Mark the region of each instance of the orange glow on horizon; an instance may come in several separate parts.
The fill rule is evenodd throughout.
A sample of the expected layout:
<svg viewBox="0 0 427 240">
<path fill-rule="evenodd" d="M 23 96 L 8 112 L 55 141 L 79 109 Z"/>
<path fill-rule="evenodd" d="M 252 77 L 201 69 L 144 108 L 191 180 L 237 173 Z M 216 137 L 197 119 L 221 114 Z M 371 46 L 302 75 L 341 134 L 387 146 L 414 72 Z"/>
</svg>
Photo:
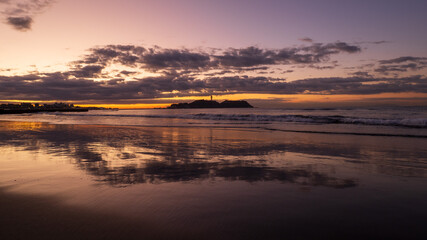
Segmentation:
<svg viewBox="0 0 427 240">
<path fill-rule="evenodd" d="M 75 104 L 76 106 L 83 107 L 100 107 L 109 108 L 128 109 L 146 109 L 161 108 L 165 108 L 171 104 L 166 103 L 164 104 Z"/>
<path fill-rule="evenodd" d="M 285 94 L 242 94 L 216 95 L 213 96 L 213 100 L 219 101 L 230 100 L 246 100 L 250 102 L 252 100 L 271 100 L 281 104 L 314 104 L 321 103 L 326 104 L 331 103 L 338 104 L 336 103 L 350 104 L 353 102 L 368 102 L 372 105 L 375 105 L 376 101 L 388 102 L 395 104 L 409 104 L 426 105 L 427 93 L 380 93 L 382 94 L 362 95 L 331 95 L 309 94 L 283 95 Z M 84 107 L 99 107 L 125 109 L 142 109 L 165 108 L 171 104 L 182 102 L 190 102 L 196 100 L 210 100 L 210 96 L 188 96 L 184 97 L 163 98 L 153 99 L 146 99 L 152 101 L 161 101 L 161 103 L 136 103 L 132 104 L 106 103 L 97 103 L 91 104 L 90 101 L 82 101 L 78 102 L 54 100 L 45 101 L 23 100 L 0 100 L 0 104 L 3 103 L 51 103 L 58 102 L 73 103 L 77 106 Z"/>
</svg>

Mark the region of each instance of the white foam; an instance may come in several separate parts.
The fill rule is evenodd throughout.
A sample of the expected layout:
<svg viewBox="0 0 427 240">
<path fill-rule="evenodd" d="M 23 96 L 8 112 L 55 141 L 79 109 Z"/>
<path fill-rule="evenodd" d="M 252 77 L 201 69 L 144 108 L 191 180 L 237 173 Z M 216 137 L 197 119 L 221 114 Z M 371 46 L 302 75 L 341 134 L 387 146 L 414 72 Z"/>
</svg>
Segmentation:
<svg viewBox="0 0 427 240">
<path fill-rule="evenodd" d="M 205 113 L 193 114 L 161 114 L 157 115 L 149 114 L 108 114 L 98 113 L 78 114 L 56 113 L 51 113 L 49 114 L 75 116 L 86 116 L 91 117 L 95 116 L 100 117 L 126 117 L 149 118 L 166 118 L 189 119 L 201 120 L 222 121 L 234 121 L 257 122 L 289 122 L 302 123 L 325 124 L 350 124 L 371 125 L 394 126 L 408 127 L 427 128 L 427 118 L 397 118 L 393 119 L 371 118 L 363 118 L 343 116 L 336 115 L 332 116 L 299 115 L 284 114 L 280 115 L 256 114 L 209 114 Z"/>
</svg>

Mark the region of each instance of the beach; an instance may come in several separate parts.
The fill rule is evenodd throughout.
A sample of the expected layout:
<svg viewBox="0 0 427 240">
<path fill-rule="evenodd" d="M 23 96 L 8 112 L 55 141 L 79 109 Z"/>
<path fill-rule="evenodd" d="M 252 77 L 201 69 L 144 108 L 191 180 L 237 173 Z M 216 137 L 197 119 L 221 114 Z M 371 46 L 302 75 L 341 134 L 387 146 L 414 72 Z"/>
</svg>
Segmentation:
<svg viewBox="0 0 427 240">
<path fill-rule="evenodd" d="M 130 0 L 0 0 L 0 240 L 108 240 L 182 240 L 383 240 L 427 240 L 427 30 L 427 1 L 275 1 Z"/>
<path fill-rule="evenodd" d="M 125 111 L 112 112 L 96 112 L 88 116 L 56 114 L 50 116 L 52 122 L 40 121 L 47 116 L 36 114 L 22 117 L 28 121 L 4 119 L 0 122 L 0 239 L 115 239 L 119 238 L 136 239 L 357 239 L 365 238 L 396 239 L 422 239 L 426 236 L 424 219 L 427 214 L 427 167 L 427 138 L 411 133 L 414 129 L 408 129 L 407 134 L 399 135 L 402 127 L 393 132 L 379 128 L 375 134 L 366 134 L 360 125 L 355 126 L 356 132 L 345 126 L 333 133 L 324 133 L 332 126 L 302 125 L 275 130 L 274 124 L 256 123 L 196 119 L 178 118 L 148 118 L 137 122 L 123 115 Z M 96 116 L 102 114 L 119 115 L 124 121 L 118 121 L 114 117 Z M 121 122 L 127 124 L 105 124 L 100 119 L 107 122 Z"/>
</svg>

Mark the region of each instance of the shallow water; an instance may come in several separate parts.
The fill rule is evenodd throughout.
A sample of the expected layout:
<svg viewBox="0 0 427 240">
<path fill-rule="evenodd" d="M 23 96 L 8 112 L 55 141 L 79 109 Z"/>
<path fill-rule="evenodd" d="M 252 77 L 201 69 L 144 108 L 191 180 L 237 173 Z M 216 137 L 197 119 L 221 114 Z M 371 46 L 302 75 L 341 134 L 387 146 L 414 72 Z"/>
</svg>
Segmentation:
<svg viewBox="0 0 427 240">
<path fill-rule="evenodd" d="M 40 196 L 56 200 L 59 208 L 74 207 L 92 212 L 131 219 L 134 224 L 151 224 L 162 227 L 162 231 L 187 235 L 199 239 L 303 239 L 324 238 L 357 239 L 369 237 L 403 239 L 421 239 L 425 237 L 425 218 L 427 214 L 427 148 L 427 138 L 414 137 L 286 132 L 253 128 L 226 126 L 131 126 L 56 124 L 37 122 L 0 122 L 0 186 L 6 194 L 20 194 L 24 196 Z M 1 215 L 2 223 L 6 221 L 7 215 Z"/>
<path fill-rule="evenodd" d="M 99 124 L 132 126 L 185 127 L 223 127 L 264 129 L 282 131 L 313 132 L 335 134 L 335 133 L 346 134 L 422 137 L 427 138 L 427 109 L 420 107 L 395 108 L 367 109 L 360 108 L 348 109 L 222 109 L 148 109 L 110 111 L 112 110 L 97 110 L 86 112 L 72 112 L 66 113 L 60 112 L 14 115 L 0 115 L 0 120 L 14 121 L 45 122 L 55 124 Z"/>
</svg>

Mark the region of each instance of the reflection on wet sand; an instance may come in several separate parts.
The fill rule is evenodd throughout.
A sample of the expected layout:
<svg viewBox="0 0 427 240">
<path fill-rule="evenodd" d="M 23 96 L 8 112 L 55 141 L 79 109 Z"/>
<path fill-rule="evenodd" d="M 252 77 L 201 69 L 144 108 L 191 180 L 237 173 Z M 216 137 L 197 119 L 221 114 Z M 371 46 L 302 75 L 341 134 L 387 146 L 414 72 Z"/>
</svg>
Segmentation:
<svg viewBox="0 0 427 240">
<path fill-rule="evenodd" d="M 100 181 L 105 181 L 113 185 L 124 184 L 174 182 L 223 179 L 230 181 L 238 180 L 251 182 L 264 181 L 277 181 L 312 186 L 323 186 L 341 188 L 357 186 L 357 180 L 330 176 L 328 171 L 318 171 L 315 161 L 304 164 L 290 164 L 292 159 L 286 156 L 292 153 L 314 155 L 326 158 L 341 157 L 343 162 L 358 163 L 372 163 L 376 170 L 387 173 L 401 175 L 424 176 L 426 169 L 418 167 L 425 164 L 423 152 L 411 150 L 408 144 L 398 151 L 393 148 L 393 141 L 389 145 L 383 144 L 371 149 L 369 143 L 361 144 L 353 140 L 338 144 L 343 139 L 326 139 L 322 136 L 299 134 L 300 138 L 295 140 L 291 133 L 289 137 L 272 133 L 266 135 L 262 132 L 231 129 L 196 128 L 157 128 L 68 125 L 54 125 L 38 123 L 5 122 L 1 124 L 0 135 L 1 145 L 18 147 L 24 150 L 43 150 L 50 154 L 60 154 L 71 156 L 78 167 L 93 175 L 98 176 Z"/>
<path fill-rule="evenodd" d="M 43 239 L 55 230 L 59 236 L 68 236 L 68 232 L 75 232 L 75 238 L 105 239 L 105 236 L 119 236 L 128 239 L 139 239 L 146 235 L 148 239 L 167 238 L 177 232 L 199 239 L 320 239 L 363 239 L 369 237 L 380 239 L 416 239 L 423 234 L 426 213 L 425 198 L 426 154 L 426 139 L 292 133 L 247 129 L 218 128 L 142 127 L 73 125 L 55 125 L 39 123 L 0 122 L 0 195 L 0 202 L 12 206 L 0 205 L 0 230 L 5 225 L 5 236 L 9 237 L 20 230 L 26 239 L 36 233 Z M 29 224 L 42 217 L 46 217 L 46 223 L 23 229 L 19 224 Z M 146 227 L 154 229 L 144 235 Z M 85 224 L 94 224 L 93 228 Z"/>
<path fill-rule="evenodd" d="M 1 136 L 8 142 L 16 146 L 22 146 L 26 150 L 42 149 L 52 153 L 59 153 L 69 155 L 73 157 L 77 166 L 91 174 L 101 177 L 100 180 L 115 184 L 176 182 L 222 178 L 228 181 L 239 180 L 251 182 L 262 181 L 279 181 L 314 186 L 325 186 L 339 188 L 352 187 L 357 185 L 353 179 L 340 179 L 302 167 L 294 169 L 281 166 L 272 167 L 263 158 L 274 152 L 285 152 L 286 144 L 275 144 L 258 140 L 247 140 L 228 136 L 228 138 L 214 138 L 210 129 L 205 136 L 195 139 L 191 129 L 171 129 L 158 128 L 150 129 L 134 129 L 119 127 L 113 128 L 109 127 L 64 125 L 39 125 L 35 128 L 22 126 L 16 127 L 9 127 L 13 124 L 8 124 L 7 129 L 14 131 L 8 136 Z M 132 152 L 125 152 L 128 148 L 132 148 Z M 228 133 L 236 134 L 235 132 L 228 130 Z M 111 154 L 104 154 L 107 150 Z M 207 131 L 198 129 L 196 131 Z"/>
</svg>

